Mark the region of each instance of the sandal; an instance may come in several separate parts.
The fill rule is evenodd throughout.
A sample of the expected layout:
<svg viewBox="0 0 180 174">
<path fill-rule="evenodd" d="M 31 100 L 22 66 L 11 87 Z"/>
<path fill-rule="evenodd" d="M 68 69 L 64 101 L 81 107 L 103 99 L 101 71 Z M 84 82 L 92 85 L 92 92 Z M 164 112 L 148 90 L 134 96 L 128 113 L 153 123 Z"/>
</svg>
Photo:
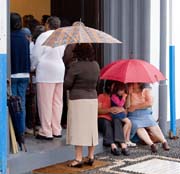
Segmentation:
<svg viewBox="0 0 180 174">
<path fill-rule="evenodd" d="M 94 162 L 94 158 L 91 158 L 87 157 L 87 158 L 84 162 L 84 164 L 91 166 L 92 166 Z"/>
<path fill-rule="evenodd" d="M 111 147 L 111 154 L 116 155 L 114 156 L 119 156 L 120 155 L 120 151 L 116 148 L 112 149 Z"/>
<path fill-rule="evenodd" d="M 165 151 L 169 151 L 170 149 L 170 148 L 167 142 L 165 141 L 166 142 L 162 143 L 162 147 Z"/>
<path fill-rule="evenodd" d="M 127 149 L 129 148 L 122 148 L 121 153 L 125 156 L 129 156 L 130 154 L 129 150 Z"/>
<path fill-rule="evenodd" d="M 154 144 L 153 144 L 150 146 L 152 153 L 157 153 L 157 146 Z"/>
<path fill-rule="evenodd" d="M 75 159 L 72 163 L 68 164 L 68 167 L 72 167 L 81 168 L 83 164 L 83 162 Z"/>
</svg>

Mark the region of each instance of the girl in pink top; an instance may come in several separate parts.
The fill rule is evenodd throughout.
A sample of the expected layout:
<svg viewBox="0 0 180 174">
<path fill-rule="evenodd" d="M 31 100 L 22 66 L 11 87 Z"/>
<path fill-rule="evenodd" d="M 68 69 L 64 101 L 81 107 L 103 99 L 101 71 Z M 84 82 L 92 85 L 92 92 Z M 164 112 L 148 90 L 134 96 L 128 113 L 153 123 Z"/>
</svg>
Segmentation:
<svg viewBox="0 0 180 174">
<path fill-rule="evenodd" d="M 128 146 L 132 146 L 132 147 L 136 146 L 136 144 L 131 142 L 130 139 L 130 134 L 132 125 L 130 120 L 127 117 L 127 115 L 125 107 L 126 100 L 127 96 L 126 89 L 126 85 L 124 83 L 118 82 L 116 83 L 115 83 L 112 91 L 111 100 L 111 106 L 115 106 L 122 107 L 123 109 L 123 111 L 119 113 L 115 114 L 111 114 L 112 118 L 113 119 L 117 119 L 117 118 L 121 120 L 124 124 L 123 131 L 124 131 L 124 135 L 126 143 Z"/>
</svg>

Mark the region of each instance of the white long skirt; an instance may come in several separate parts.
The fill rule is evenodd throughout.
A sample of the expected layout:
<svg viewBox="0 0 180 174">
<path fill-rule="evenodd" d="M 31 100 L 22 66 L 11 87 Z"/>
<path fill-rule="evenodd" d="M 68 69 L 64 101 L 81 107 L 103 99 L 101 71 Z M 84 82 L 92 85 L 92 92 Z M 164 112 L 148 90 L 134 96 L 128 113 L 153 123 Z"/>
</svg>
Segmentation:
<svg viewBox="0 0 180 174">
<path fill-rule="evenodd" d="M 98 111 L 98 104 L 97 99 L 79 99 L 77 100 L 69 100 L 68 105 L 67 125 L 67 131 L 66 142 L 67 144 L 83 146 L 94 146 L 98 144 L 98 129 L 97 125 Z"/>
</svg>

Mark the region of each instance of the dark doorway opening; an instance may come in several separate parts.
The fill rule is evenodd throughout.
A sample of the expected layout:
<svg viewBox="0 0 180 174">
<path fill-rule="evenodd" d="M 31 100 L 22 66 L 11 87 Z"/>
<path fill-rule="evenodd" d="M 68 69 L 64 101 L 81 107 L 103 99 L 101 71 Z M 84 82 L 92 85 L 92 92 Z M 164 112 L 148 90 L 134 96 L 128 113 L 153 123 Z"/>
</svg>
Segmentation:
<svg viewBox="0 0 180 174">
<path fill-rule="evenodd" d="M 65 26 L 72 25 L 73 22 L 81 20 L 85 25 L 91 27 L 101 30 L 103 22 L 102 17 L 103 9 L 103 5 L 102 0 L 73 0 L 75 1 L 69 0 L 51 0 L 51 15 L 57 16 L 60 17 L 60 18 L 62 22 L 62 26 Z M 103 44 L 94 44 L 96 52 L 97 61 L 99 62 L 99 63 L 101 67 L 103 63 L 103 53 L 102 55 L 103 48 Z"/>
</svg>

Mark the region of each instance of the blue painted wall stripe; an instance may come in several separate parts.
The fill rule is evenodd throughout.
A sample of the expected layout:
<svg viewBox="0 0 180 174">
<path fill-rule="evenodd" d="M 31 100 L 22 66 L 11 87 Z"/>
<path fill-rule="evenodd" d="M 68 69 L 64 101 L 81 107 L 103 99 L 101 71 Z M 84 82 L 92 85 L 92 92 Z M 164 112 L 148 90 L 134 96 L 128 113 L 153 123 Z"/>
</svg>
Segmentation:
<svg viewBox="0 0 180 174">
<path fill-rule="evenodd" d="M 7 174 L 7 145 L 8 129 L 7 124 L 8 126 L 7 111 L 7 86 L 6 82 L 7 72 L 7 55 L 5 54 L 0 54 L 0 170 L 2 174 Z"/>
<path fill-rule="evenodd" d="M 170 45 L 169 48 L 169 83 L 170 91 L 169 89 L 170 95 L 170 130 L 173 134 L 173 136 L 176 136 L 176 104 L 175 93 L 176 95 L 175 90 L 175 46 Z"/>
</svg>

